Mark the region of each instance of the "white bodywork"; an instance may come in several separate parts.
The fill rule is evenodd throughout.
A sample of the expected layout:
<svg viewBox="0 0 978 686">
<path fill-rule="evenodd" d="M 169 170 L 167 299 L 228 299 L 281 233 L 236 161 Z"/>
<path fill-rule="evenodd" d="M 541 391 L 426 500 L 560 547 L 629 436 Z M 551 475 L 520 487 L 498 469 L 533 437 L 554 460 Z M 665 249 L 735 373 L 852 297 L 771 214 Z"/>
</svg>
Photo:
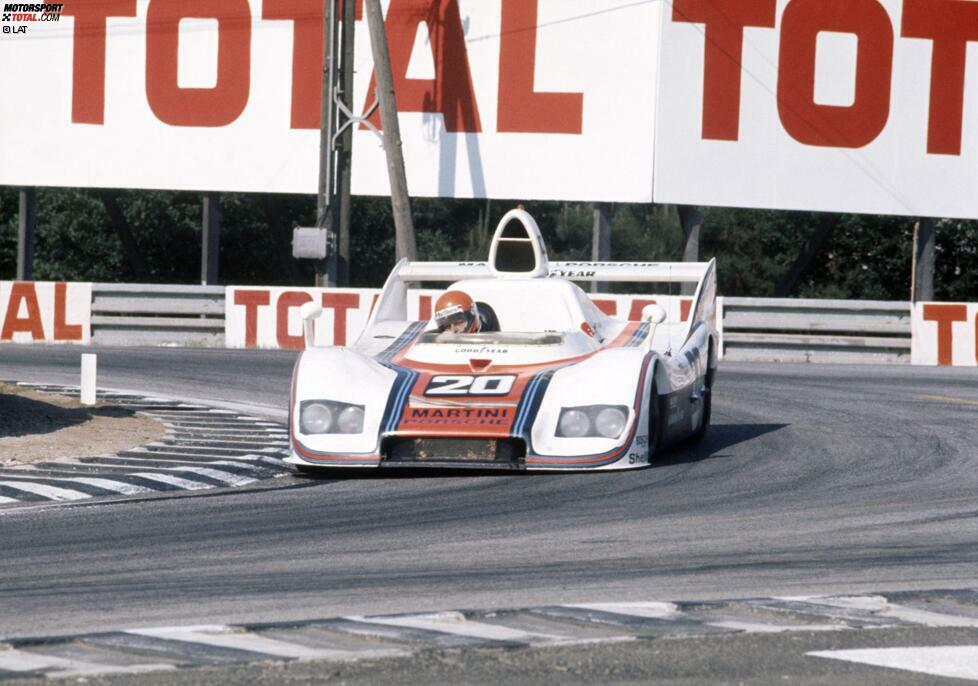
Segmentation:
<svg viewBox="0 0 978 686">
<path fill-rule="evenodd" d="M 623 469 L 648 465 L 656 447 L 702 433 L 708 420 L 712 381 L 716 364 L 715 263 L 549 263 L 539 230 L 530 215 L 516 209 L 499 222 L 488 263 L 399 263 L 389 277 L 364 332 L 352 347 L 308 348 L 297 361 L 293 380 L 290 424 L 291 462 L 302 467 L 485 466 L 525 469 Z M 661 311 L 649 311 L 646 322 L 628 322 L 604 315 L 572 281 L 698 283 L 687 321 L 660 323 Z M 407 320 L 407 283 L 423 281 L 452 282 L 451 289 L 467 292 L 475 301 L 489 305 L 498 317 L 500 332 L 474 334 L 436 334 L 433 323 Z M 627 412 L 626 428 L 615 438 L 589 434 L 577 437 L 564 436 L 558 426 L 563 412 L 576 408 L 595 413 L 601 405 Z M 305 432 L 302 408 L 314 402 L 362 407 L 362 431 L 350 434 Z M 504 461 L 445 457 L 427 460 L 423 451 L 403 462 L 394 446 L 491 444 L 505 442 L 508 457 Z"/>
</svg>

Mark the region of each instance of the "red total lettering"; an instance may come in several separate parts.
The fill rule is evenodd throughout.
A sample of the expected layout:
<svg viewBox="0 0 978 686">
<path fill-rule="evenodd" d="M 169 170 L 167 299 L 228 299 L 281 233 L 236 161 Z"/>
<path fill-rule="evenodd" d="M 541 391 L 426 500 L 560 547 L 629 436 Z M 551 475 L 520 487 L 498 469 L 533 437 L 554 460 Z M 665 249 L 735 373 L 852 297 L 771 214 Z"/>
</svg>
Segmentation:
<svg viewBox="0 0 978 686">
<path fill-rule="evenodd" d="M 257 346 L 258 307 L 268 306 L 270 302 L 270 295 L 269 291 L 249 290 L 237 290 L 234 295 L 234 305 L 245 306 L 245 347 L 252 348 Z"/>
<path fill-rule="evenodd" d="M 419 295 L 419 311 L 418 320 L 423 321 L 430 320 L 432 315 L 432 297 L 428 295 Z"/>
<path fill-rule="evenodd" d="M 902 20 L 902 37 L 928 39 L 933 40 L 928 131 L 928 154 L 961 155 L 963 108 L 967 42 L 978 41 L 978 3 L 964 0 L 904 0 Z"/>
<path fill-rule="evenodd" d="M 658 302 L 654 299 L 634 299 L 632 302 L 628 318 L 629 321 L 642 321 L 642 310 L 647 306 Z"/>
<path fill-rule="evenodd" d="M 59 341 L 75 341 L 82 340 L 83 336 L 82 326 L 78 324 L 71 324 L 67 323 L 67 309 L 66 305 L 67 297 L 67 283 L 56 283 L 54 287 L 55 296 L 54 305 L 54 340 Z"/>
<path fill-rule="evenodd" d="M 176 126 L 216 127 L 228 125 L 240 116 L 248 102 L 250 83 L 251 33 L 251 15 L 248 0 L 155 0 L 149 4 L 146 31 L 146 91 L 149 104 L 159 121 Z M 180 20 L 187 18 L 216 18 L 218 22 L 217 82 L 213 88 L 181 88 L 178 83 L 178 45 Z"/>
<path fill-rule="evenodd" d="M 950 366 L 953 361 L 953 322 L 967 322 L 967 305 L 933 304 L 924 304 L 923 309 L 923 320 L 937 322 L 938 328 L 938 365 L 943 366 Z"/>
<path fill-rule="evenodd" d="M 612 317 L 617 316 L 617 303 L 615 300 L 603 299 L 592 299 L 592 301 L 597 308 L 605 314 Z"/>
<path fill-rule="evenodd" d="M 748 27 L 774 28 L 776 24 L 776 0 L 673 0 L 673 21 L 705 24 L 705 39 L 702 138 L 707 139 L 737 141 L 739 136 L 742 61 L 744 30 Z"/>
<path fill-rule="evenodd" d="M 20 332 L 30 332 L 32 340 L 45 340 L 45 333 L 43 327 L 40 307 L 38 301 L 34 283 L 30 282 L 16 282 L 12 284 L 6 310 L 6 314 L 0 336 L 0 340 L 12 340 L 14 334 Z M 22 302 L 26 307 L 26 314 L 23 318 L 19 316 Z"/>
<path fill-rule="evenodd" d="M 104 124 L 106 42 L 106 21 L 108 17 L 136 17 L 136 0 L 101 0 L 89 2 L 64 3 L 63 14 L 74 17 L 72 79 L 72 110 L 71 119 L 72 123 Z"/>
<path fill-rule="evenodd" d="M 334 320 L 333 345 L 340 346 L 345 346 L 347 342 L 347 311 L 358 309 L 360 305 L 360 296 L 356 293 L 335 293 L 325 292 L 322 297 L 322 304 L 324 308 L 334 308 Z"/>
<path fill-rule="evenodd" d="M 305 349 L 304 335 L 291 335 L 288 330 L 289 318 L 289 310 L 298 307 L 313 300 L 312 296 L 304 292 L 288 291 L 282 293 L 279 297 L 276 304 L 276 337 L 279 347 L 285 349 Z"/>
<path fill-rule="evenodd" d="M 399 112 L 443 113 L 447 132 L 482 132 L 481 123 L 475 97 L 472 79 L 457 0 L 391 0 L 385 23 L 389 44 L 396 98 Z M 426 23 L 429 33 L 435 72 L 434 80 L 407 78 L 407 71 L 418 28 L 421 23 Z M 372 75 L 364 113 L 373 101 L 376 88 L 376 78 Z M 369 120 L 377 127 L 381 128 L 380 114 L 376 110 Z"/>
<path fill-rule="evenodd" d="M 324 55 L 323 20 L 323 2 L 319 0 L 264 0 L 262 18 L 266 20 L 289 20 L 293 22 L 291 129 L 316 129 L 320 128 L 323 60 Z"/>
<path fill-rule="evenodd" d="M 778 109 L 784 129 L 800 143 L 816 146 L 860 148 L 875 140 L 886 125 L 889 115 L 894 35 L 889 15 L 877 0 L 794 0 L 786 7 L 782 20 L 778 83 Z M 856 34 L 858 41 L 854 103 L 850 106 L 819 105 L 814 102 L 815 86 L 816 45 L 819 32 L 835 32 Z"/>
<path fill-rule="evenodd" d="M 535 92 L 534 84 L 537 30 L 538 0 L 502 0 L 502 21 L 500 39 L 499 81 L 497 117 L 498 132 L 582 134 L 583 93 Z"/>
</svg>

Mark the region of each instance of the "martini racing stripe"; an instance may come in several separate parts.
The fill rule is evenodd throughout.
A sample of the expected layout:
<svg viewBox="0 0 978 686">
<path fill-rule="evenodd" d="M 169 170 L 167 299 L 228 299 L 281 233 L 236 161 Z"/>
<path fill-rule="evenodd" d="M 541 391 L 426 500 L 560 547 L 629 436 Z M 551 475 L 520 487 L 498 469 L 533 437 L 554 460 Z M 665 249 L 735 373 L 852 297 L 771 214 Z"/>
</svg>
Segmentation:
<svg viewBox="0 0 978 686">
<path fill-rule="evenodd" d="M 527 386 L 518 406 L 516 418 L 510 435 L 523 438 L 527 425 L 531 424 L 541 404 L 549 383 L 557 369 L 551 369 L 536 374 Z"/>
<path fill-rule="evenodd" d="M 427 321 L 420 321 L 412 324 L 406 328 L 404 332 L 387 348 L 375 358 L 382 363 L 390 362 L 396 354 L 405 348 L 423 329 L 427 325 Z"/>
<path fill-rule="evenodd" d="M 396 373 L 397 377 L 392 387 L 384 413 L 381 421 L 382 433 L 391 433 L 395 431 L 399 423 L 410 392 L 420 375 L 418 372 L 387 363 L 383 365 Z"/>
<path fill-rule="evenodd" d="M 646 322 L 641 324 L 635 331 L 629 340 L 624 343 L 623 347 L 627 348 L 632 347 L 638 347 L 646 338 L 650 328 L 650 324 Z"/>
</svg>

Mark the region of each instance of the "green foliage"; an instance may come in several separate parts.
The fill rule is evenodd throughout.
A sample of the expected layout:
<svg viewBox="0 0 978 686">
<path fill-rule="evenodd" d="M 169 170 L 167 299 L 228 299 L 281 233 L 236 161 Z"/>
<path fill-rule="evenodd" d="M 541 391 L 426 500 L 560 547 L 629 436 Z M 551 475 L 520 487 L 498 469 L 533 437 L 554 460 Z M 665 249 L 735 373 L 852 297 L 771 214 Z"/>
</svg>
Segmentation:
<svg viewBox="0 0 978 686">
<path fill-rule="evenodd" d="M 789 292 L 791 296 L 903 300 L 909 297 L 913 223 L 909 218 L 720 208 L 704 208 L 700 258 L 717 257 L 720 291 L 728 295 L 771 296 L 785 277 L 817 227 L 831 225 L 831 230 Z M 35 278 L 113 282 L 199 283 L 202 209 L 200 194 L 187 192 L 42 189 L 38 191 L 38 221 L 34 268 Z M 419 258 L 429 260 L 484 260 L 493 230 L 504 213 L 521 202 L 541 226 L 552 260 L 590 260 L 594 205 L 586 203 L 480 200 L 414 199 L 413 206 Z M 220 281 L 227 284 L 312 285 L 314 265 L 291 257 L 291 227 L 315 223 L 315 200 L 312 196 L 222 193 Z M 674 261 L 682 258 L 683 237 L 676 209 L 668 206 L 618 204 L 609 206 L 612 228 L 612 260 Z M 350 285 L 379 287 L 394 263 L 393 222 L 388 198 L 355 196 L 352 203 Z M 936 293 L 940 300 L 978 301 L 978 221 L 943 220 L 938 223 Z M 16 188 L 0 187 L 0 279 L 12 279 L 16 270 L 18 195 Z M 107 203 L 116 203 L 125 221 L 122 228 L 112 220 Z M 123 240 L 128 231 L 133 249 L 127 254 Z"/>
</svg>

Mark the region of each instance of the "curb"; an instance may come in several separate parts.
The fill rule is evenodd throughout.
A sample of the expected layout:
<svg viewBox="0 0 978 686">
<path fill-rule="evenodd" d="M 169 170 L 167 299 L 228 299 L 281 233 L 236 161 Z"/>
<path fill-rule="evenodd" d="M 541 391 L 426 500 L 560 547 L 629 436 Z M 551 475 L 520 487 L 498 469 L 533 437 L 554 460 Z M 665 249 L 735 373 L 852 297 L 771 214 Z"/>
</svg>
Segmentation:
<svg viewBox="0 0 978 686">
<path fill-rule="evenodd" d="M 99 456 L 54 460 L 0 469 L 0 507 L 40 503 L 77 501 L 100 497 L 113 497 L 243 486 L 293 473 L 292 468 L 283 461 L 288 454 L 288 432 L 285 424 L 206 405 L 128 393 L 100 390 L 96 399 L 152 417 L 163 423 L 165 431 L 163 438 L 140 447 Z M 3 382 L 37 391 L 77 397 L 80 388 L 73 386 Z"/>
</svg>

